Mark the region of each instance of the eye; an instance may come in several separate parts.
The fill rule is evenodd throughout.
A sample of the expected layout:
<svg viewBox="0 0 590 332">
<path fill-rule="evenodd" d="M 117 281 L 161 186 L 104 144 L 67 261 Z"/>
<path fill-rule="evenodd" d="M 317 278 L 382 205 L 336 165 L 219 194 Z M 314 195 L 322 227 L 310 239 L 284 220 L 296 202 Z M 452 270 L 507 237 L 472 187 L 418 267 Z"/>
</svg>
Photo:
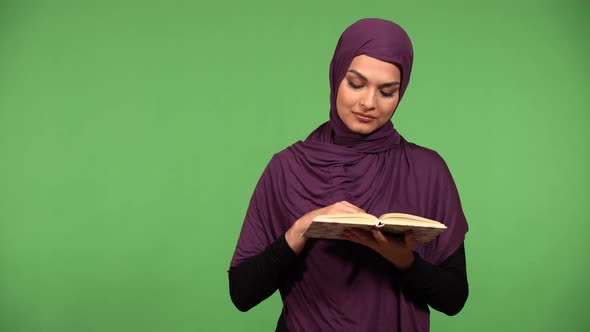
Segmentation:
<svg viewBox="0 0 590 332">
<path fill-rule="evenodd" d="M 351 81 L 352 80 L 347 80 L 349 86 L 353 88 L 354 89 L 359 89 L 363 87 L 363 85 L 356 84 Z"/>
<path fill-rule="evenodd" d="M 382 90 L 380 90 L 380 94 L 381 92 L 382 96 L 387 97 L 393 97 L 395 93 L 395 91 L 391 92 L 386 92 Z"/>
</svg>

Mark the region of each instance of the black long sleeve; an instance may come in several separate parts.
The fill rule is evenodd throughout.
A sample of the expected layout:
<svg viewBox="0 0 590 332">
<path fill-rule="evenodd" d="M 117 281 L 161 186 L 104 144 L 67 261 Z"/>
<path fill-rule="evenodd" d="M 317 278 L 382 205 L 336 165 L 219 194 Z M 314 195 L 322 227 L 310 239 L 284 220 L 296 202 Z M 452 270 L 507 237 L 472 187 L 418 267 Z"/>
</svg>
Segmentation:
<svg viewBox="0 0 590 332">
<path fill-rule="evenodd" d="M 247 311 L 261 302 L 270 296 L 277 290 L 284 275 L 297 260 L 298 256 L 289 246 L 283 234 L 265 249 L 262 253 L 251 257 L 229 271 L 229 280 L 230 296 L 235 306 L 241 311 Z"/>
<path fill-rule="evenodd" d="M 425 304 L 448 315 L 455 315 L 463 308 L 468 295 L 468 287 L 466 271 L 464 246 L 462 244 L 455 252 L 439 265 L 434 265 L 425 261 L 416 253 L 414 262 L 408 269 L 400 274 L 403 289 L 404 293 L 416 302 Z M 292 251 L 283 235 L 270 245 L 261 253 L 248 259 L 229 271 L 230 296 L 235 306 L 241 311 L 247 311 L 273 294 L 278 288 L 286 273 L 294 266 L 298 256 Z"/>
<path fill-rule="evenodd" d="M 401 274 L 404 292 L 416 301 L 427 304 L 434 309 L 451 316 L 456 314 L 461 311 L 468 297 L 468 285 L 466 269 L 464 245 L 462 244 L 457 250 L 443 262 L 437 265 L 432 264 L 423 260 L 417 253 L 414 253 L 415 259 L 410 268 Z"/>
</svg>

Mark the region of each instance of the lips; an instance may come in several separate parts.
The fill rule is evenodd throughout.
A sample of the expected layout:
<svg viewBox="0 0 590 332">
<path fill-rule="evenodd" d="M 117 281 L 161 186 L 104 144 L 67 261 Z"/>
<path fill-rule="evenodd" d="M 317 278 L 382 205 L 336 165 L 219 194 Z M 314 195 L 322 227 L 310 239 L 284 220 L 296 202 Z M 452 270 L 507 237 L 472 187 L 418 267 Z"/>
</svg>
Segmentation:
<svg viewBox="0 0 590 332">
<path fill-rule="evenodd" d="M 356 118 L 362 122 L 370 122 L 374 120 L 375 118 L 375 117 L 361 113 L 359 113 L 353 112 Z"/>
</svg>

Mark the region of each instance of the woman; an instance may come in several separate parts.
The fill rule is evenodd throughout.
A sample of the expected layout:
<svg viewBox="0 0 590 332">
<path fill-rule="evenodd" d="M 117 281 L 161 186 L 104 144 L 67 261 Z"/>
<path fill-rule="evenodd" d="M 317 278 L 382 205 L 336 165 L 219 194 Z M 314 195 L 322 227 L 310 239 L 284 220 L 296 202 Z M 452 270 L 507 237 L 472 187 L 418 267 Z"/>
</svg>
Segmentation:
<svg viewBox="0 0 590 332">
<path fill-rule="evenodd" d="M 463 242 L 468 229 L 454 182 L 444 161 L 436 152 L 408 142 L 395 130 L 390 120 L 409 83 L 413 57 L 411 41 L 402 28 L 391 22 L 379 19 L 362 19 L 353 24 L 344 31 L 338 43 L 330 67 L 331 101 L 330 120 L 312 132 L 304 142 L 298 142 L 273 156 L 255 188 L 229 270 L 230 296 L 240 311 L 249 310 L 279 289 L 283 302 L 283 309 L 277 325 L 277 331 L 429 331 L 429 306 L 452 316 L 459 312 L 467 299 L 468 290 Z M 401 239 L 387 236 L 380 232 L 354 231 L 347 234 L 348 241 L 307 239 L 301 235 L 314 217 L 321 214 L 366 212 L 376 215 L 392 212 L 404 212 L 442 221 L 448 229 L 429 244 L 416 244 L 408 231 Z"/>
</svg>

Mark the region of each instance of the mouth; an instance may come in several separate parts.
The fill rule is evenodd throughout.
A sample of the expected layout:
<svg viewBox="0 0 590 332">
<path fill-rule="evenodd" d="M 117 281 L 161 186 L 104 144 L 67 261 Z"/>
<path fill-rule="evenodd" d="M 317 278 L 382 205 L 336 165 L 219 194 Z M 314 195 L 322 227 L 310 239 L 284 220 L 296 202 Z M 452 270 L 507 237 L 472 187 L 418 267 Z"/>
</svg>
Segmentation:
<svg viewBox="0 0 590 332">
<path fill-rule="evenodd" d="M 362 122 L 370 122 L 374 120 L 376 118 L 374 117 L 366 114 L 354 112 L 353 113 L 357 118 L 359 120 Z"/>
</svg>

